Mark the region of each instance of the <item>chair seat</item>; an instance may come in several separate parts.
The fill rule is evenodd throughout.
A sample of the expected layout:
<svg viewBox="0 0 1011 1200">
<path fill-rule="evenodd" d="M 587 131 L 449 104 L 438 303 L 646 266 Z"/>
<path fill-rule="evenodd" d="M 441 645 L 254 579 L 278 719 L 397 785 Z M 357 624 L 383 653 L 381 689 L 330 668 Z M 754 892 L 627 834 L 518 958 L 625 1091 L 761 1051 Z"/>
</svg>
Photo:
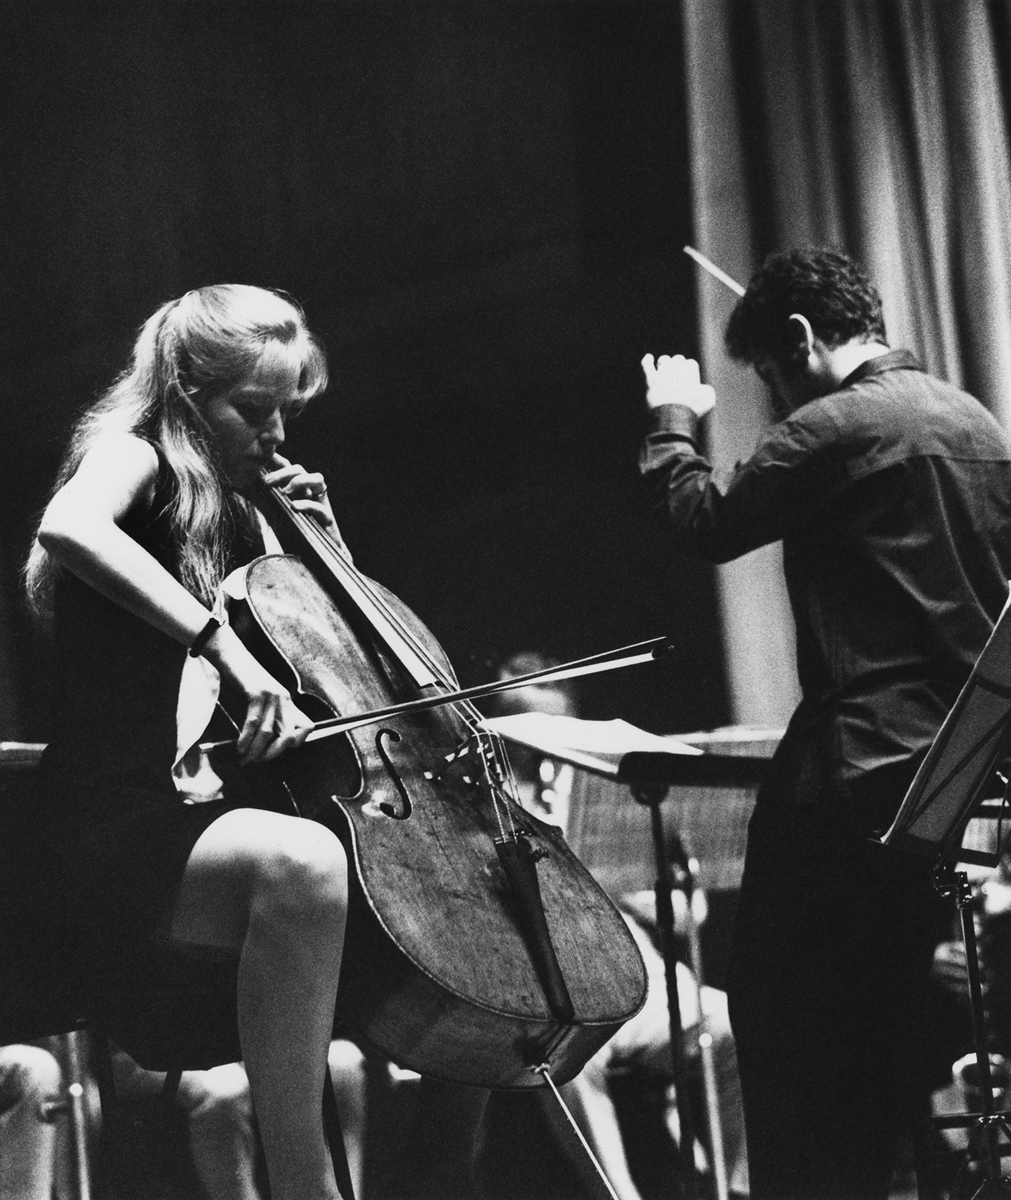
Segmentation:
<svg viewBox="0 0 1011 1200">
<path fill-rule="evenodd" d="M 118 985 L 104 990 L 99 980 L 87 1012 L 93 1025 L 128 1053 L 142 1067 L 151 1071 L 202 1070 L 242 1059 L 237 1022 L 237 964 L 233 961 L 185 956 L 166 947 L 154 946 L 133 974 L 129 986 Z"/>
</svg>

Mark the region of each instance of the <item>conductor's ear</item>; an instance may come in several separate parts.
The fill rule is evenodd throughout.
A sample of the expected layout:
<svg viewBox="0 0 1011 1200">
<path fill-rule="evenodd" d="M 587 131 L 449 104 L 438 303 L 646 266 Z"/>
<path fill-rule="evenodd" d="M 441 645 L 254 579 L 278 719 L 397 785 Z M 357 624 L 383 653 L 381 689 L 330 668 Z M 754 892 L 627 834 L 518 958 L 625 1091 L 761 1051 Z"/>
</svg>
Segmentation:
<svg viewBox="0 0 1011 1200">
<path fill-rule="evenodd" d="M 791 332 L 797 336 L 802 345 L 802 350 L 805 355 L 810 353 L 814 349 L 815 337 L 811 323 L 807 317 L 799 313 L 794 313 L 789 316 L 788 320 L 791 326 Z"/>
<path fill-rule="evenodd" d="M 800 370 L 807 362 L 815 347 L 816 337 L 809 319 L 801 313 L 791 313 L 788 319 L 790 330 L 791 339 L 794 343 L 790 358 L 790 368 Z"/>
</svg>

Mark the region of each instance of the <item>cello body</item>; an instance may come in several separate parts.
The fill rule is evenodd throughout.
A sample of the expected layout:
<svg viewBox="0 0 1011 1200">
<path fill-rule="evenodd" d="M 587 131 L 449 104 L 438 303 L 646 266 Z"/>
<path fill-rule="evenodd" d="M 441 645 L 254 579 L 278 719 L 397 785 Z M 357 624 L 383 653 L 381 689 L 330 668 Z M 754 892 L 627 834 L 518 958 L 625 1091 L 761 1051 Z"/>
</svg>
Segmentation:
<svg viewBox="0 0 1011 1200">
<path fill-rule="evenodd" d="M 547 1065 L 555 1082 L 567 1082 L 644 1002 L 647 976 L 623 919 L 556 830 L 524 812 L 501 786 L 470 721 L 449 705 L 309 742 L 273 763 L 237 771 L 237 777 L 269 779 L 301 816 L 323 822 L 341 838 L 352 868 L 346 948 L 337 1006 L 338 1020 L 353 1036 L 404 1067 L 447 1081 L 492 1088 L 542 1087 L 541 1065 Z M 261 556 L 246 569 L 245 620 L 235 624 L 261 661 L 289 683 L 296 702 L 315 719 L 367 712 L 417 695 L 385 645 L 297 556 Z M 369 581 L 449 679 L 452 669 L 431 634 L 397 598 Z M 539 934 L 505 861 L 518 852 L 534 875 L 534 905 L 544 915 Z"/>
</svg>

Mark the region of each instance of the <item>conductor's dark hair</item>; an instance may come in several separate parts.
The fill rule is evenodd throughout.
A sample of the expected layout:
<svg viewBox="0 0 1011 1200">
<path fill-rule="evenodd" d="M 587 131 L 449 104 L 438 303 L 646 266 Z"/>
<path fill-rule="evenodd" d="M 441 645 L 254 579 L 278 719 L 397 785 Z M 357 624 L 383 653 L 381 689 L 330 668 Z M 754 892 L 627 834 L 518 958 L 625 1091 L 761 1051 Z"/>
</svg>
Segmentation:
<svg viewBox="0 0 1011 1200">
<path fill-rule="evenodd" d="M 731 314 L 725 333 L 726 348 L 733 359 L 753 364 L 766 357 L 788 368 L 796 363 L 799 347 L 798 323 L 788 320 L 793 313 L 803 314 L 810 322 L 815 335 L 831 349 L 852 340 L 886 342 L 880 294 L 857 263 L 846 254 L 826 248 L 802 248 L 772 254 L 761 263 Z"/>
</svg>

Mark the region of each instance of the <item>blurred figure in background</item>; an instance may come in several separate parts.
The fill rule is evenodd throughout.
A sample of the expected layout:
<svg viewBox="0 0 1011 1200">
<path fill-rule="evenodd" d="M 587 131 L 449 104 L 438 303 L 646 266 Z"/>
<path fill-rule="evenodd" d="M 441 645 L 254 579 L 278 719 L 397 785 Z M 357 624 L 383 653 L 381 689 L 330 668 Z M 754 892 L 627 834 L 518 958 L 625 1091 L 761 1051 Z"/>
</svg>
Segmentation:
<svg viewBox="0 0 1011 1200">
<path fill-rule="evenodd" d="M 184 1072 L 171 1103 L 186 1116 L 188 1150 L 197 1176 L 209 1200 L 264 1200 L 262 1151 L 259 1147 L 248 1079 L 242 1063 L 230 1063 L 204 1070 Z M 355 1045 L 343 1040 L 332 1041 L 328 1058 L 335 1093 L 342 1115 L 342 1129 L 350 1173 L 356 1196 L 362 1193 L 362 1159 L 364 1140 L 365 1091 L 364 1057 Z M 140 1068 L 124 1051 L 113 1048 L 113 1069 L 117 1100 L 128 1109 L 139 1101 L 157 1099 L 162 1093 L 165 1075 Z M 0 1191 L 0 1200 L 6 1200 L 6 1194 Z"/>
<path fill-rule="evenodd" d="M 62 1085 L 62 1073 L 56 1058 L 45 1049 L 34 1045 L 13 1044 L 0 1047 L 0 1200 L 51 1200 L 54 1186 L 57 1128 L 47 1111 L 47 1106 L 59 1101 Z"/>
</svg>

